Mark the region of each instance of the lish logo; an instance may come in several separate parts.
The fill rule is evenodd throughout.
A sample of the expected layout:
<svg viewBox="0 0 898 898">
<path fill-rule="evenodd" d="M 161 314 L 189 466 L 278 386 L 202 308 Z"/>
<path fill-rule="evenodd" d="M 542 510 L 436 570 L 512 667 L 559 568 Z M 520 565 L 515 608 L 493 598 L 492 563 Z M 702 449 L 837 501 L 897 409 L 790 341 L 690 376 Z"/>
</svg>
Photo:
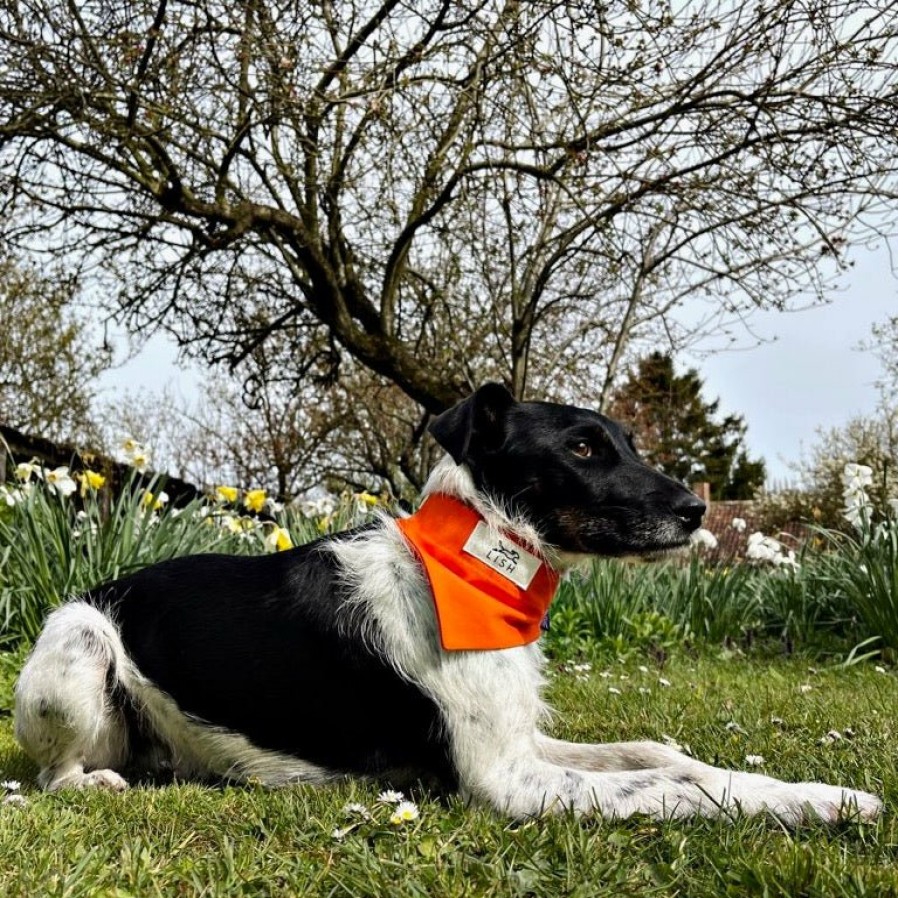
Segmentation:
<svg viewBox="0 0 898 898">
<path fill-rule="evenodd" d="M 481 520 L 475 527 L 462 550 L 478 559 L 522 589 L 528 589 L 542 562 L 539 557 L 501 537 Z"/>
<path fill-rule="evenodd" d="M 521 557 L 520 552 L 503 543 L 501 539 L 498 539 L 496 545 L 490 548 L 487 554 L 490 560 L 495 566 L 511 574 L 515 569 Z"/>
</svg>

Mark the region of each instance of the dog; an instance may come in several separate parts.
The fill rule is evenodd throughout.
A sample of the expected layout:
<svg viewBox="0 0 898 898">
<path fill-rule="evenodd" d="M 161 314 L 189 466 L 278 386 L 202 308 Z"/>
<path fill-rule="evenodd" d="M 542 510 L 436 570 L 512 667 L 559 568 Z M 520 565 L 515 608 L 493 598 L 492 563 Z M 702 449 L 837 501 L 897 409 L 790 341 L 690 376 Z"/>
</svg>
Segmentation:
<svg viewBox="0 0 898 898">
<path fill-rule="evenodd" d="M 428 479 L 420 512 L 406 517 L 391 517 L 287 551 L 260 557 L 192 556 L 163 561 L 66 602 L 50 614 L 16 685 L 16 737 L 40 768 L 39 783 L 45 790 L 91 787 L 125 789 L 127 775 L 259 782 L 273 786 L 365 777 L 400 785 L 423 781 L 460 792 L 465 799 L 517 818 L 561 811 L 617 819 L 640 813 L 659 818 L 765 812 L 793 825 L 808 819 L 875 818 L 882 804 L 873 794 L 818 783 L 788 783 L 753 773 L 717 769 L 656 741 L 579 745 L 546 736 L 538 626 L 560 576 L 593 557 L 661 556 L 683 548 L 699 525 L 706 506 L 686 487 L 642 462 L 625 428 L 597 412 L 546 402 L 517 401 L 499 384 L 487 384 L 431 422 L 430 432 L 447 453 Z"/>
</svg>

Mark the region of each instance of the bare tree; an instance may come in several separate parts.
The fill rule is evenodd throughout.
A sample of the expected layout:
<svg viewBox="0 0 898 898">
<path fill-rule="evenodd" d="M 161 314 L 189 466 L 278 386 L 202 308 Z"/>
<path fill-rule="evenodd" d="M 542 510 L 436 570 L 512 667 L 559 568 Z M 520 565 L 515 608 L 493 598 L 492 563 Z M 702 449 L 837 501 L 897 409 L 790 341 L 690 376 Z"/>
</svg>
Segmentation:
<svg viewBox="0 0 898 898">
<path fill-rule="evenodd" d="M 846 240 L 881 224 L 893 198 L 898 136 L 896 3 L 885 0 L 713 0 L 684 4 L 542 0 L 429 0 L 411 5 L 391 0 L 240 0 L 0 0 L 0 172 L 4 237 L 32 250 L 80 259 L 115 299 L 110 308 L 137 329 L 163 326 L 204 357 L 239 364 L 277 333 L 293 371 L 306 378 L 335 378 L 346 354 L 433 413 L 488 375 L 551 395 L 591 391 L 600 402 L 633 347 L 662 336 L 673 345 L 736 325 L 753 307 L 787 307 L 802 290 L 820 291 Z"/>
</svg>

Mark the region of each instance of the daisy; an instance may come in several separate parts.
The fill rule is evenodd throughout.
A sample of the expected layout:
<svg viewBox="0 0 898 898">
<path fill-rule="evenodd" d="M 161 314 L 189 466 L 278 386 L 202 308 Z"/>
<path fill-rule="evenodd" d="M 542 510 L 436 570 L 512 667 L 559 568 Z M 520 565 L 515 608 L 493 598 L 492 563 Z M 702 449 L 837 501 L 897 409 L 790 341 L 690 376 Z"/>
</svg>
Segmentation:
<svg viewBox="0 0 898 898">
<path fill-rule="evenodd" d="M 413 802 L 407 801 L 400 801 L 396 806 L 390 818 L 390 822 L 395 825 L 399 825 L 419 818 L 419 809 Z"/>
</svg>

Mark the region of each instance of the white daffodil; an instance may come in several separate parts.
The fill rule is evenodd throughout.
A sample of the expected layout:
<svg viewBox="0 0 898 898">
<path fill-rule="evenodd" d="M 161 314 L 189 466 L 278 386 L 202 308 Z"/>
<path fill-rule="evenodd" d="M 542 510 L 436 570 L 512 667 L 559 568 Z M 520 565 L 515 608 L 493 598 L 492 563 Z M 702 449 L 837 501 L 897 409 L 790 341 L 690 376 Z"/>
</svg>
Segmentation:
<svg viewBox="0 0 898 898">
<path fill-rule="evenodd" d="M 795 569 L 801 568 L 792 549 L 785 553 L 781 543 L 776 539 L 758 531 L 751 534 L 748 539 L 748 545 L 746 551 L 746 557 L 751 560 L 768 562 L 777 566 L 783 566 Z"/>
<path fill-rule="evenodd" d="M 333 514 L 336 509 L 336 502 L 332 496 L 327 495 L 320 498 L 303 501 L 299 507 L 303 515 L 314 518 L 327 517 Z"/>
<path fill-rule="evenodd" d="M 77 489 L 78 485 L 71 475 L 67 466 L 61 466 L 49 471 L 45 471 L 45 482 L 61 497 L 67 497 L 72 495 Z"/>
<path fill-rule="evenodd" d="M 44 473 L 42 468 L 35 459 L 30 462 L 25 462 L 17 464 L 14 470 L 14 474 L 17 479 L 24 483 L 30 482 L 33 476 L 36 479 L 43 479 Z"/>
<path fill-rule="evenodd" d="M 8 507 L 12 507 L 25 500 L 27 493 L 26 487 L 32 486 L 30 483 L 25 483 L 21 489 L 10 489 L 0 484 L 0 501 Z"/>
<path fill-rule="evenodd" d="M 141 473 L 145 472 L 149 464 L 149 454 L 140 443 L 129 437 L 122 443 L 122 447 L 125 457 L 127 463 Z"/>
<path fill-rule="evenodd" d="M 698 528 L 691 536 L 691 542 L 693 546 L 697 546 L 711 550 L 716 549 L 718 545 L 718 541 L 712 532 L 704 528 Z"/>
<path fill-rule="evenodd" d="M 265 509 L 269 514 L 274 515 L 280 514 L 284 509 L 284 504 L 269 496 L 265 501 Z"/>
<path fill-rule="evenodd" d="M 872 468 L 866 465 L 855 463 L 848 463 L 844 466 L 842 476 L 843 484 L 846 490 L 850 489 L 855 491 L 865 489 L 873 483 L 873 472 Z"/>
</svg>

